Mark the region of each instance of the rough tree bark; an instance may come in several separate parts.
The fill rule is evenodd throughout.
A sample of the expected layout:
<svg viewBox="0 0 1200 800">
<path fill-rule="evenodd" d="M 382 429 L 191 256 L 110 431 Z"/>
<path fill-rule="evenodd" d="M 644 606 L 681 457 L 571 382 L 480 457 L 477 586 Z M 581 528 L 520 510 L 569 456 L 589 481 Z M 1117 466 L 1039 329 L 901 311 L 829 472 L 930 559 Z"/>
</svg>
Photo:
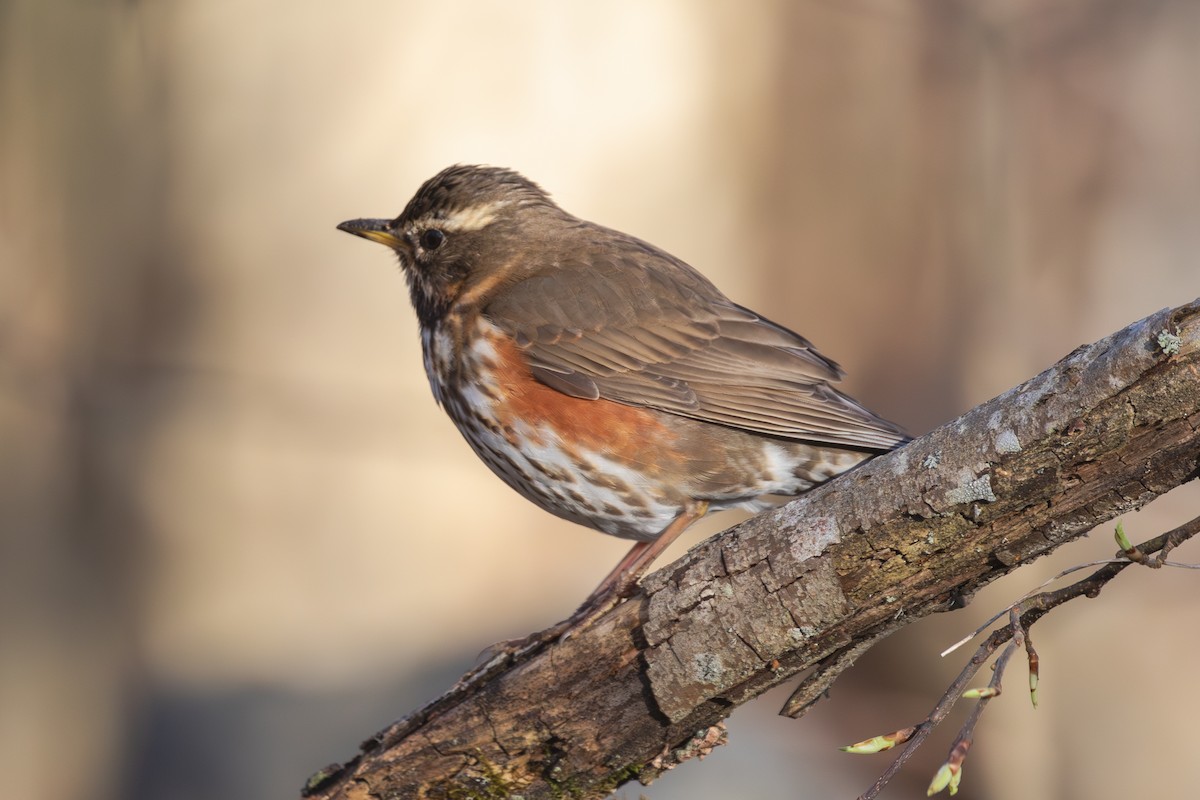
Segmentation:
<svg viewBox="0 0 1200 800">
<path fill-rule="evenodd" d="M 981 586 L 1124 512 L 1131 511 L 1200 473 L 1200 300 L 1159 312 L 1090 346 L 1080 347 L 1049 370 L 893 453 L 884 455 L 784 506 L 717 535 L 646 579 L 640 592 L 583 633 L 520 661 L 486 665 L 441 698 L 369 739 L 354 760 L 314 775 L 305 793 L 319 798 L 599 798 L 629 779 L 648 781 L 670 767 L 723 741 L 721 723 L 736 706 L 812 666 L 794 708 L 799 714 L 873 641 L 922 616 L 958 605 Z"/>
</svg>

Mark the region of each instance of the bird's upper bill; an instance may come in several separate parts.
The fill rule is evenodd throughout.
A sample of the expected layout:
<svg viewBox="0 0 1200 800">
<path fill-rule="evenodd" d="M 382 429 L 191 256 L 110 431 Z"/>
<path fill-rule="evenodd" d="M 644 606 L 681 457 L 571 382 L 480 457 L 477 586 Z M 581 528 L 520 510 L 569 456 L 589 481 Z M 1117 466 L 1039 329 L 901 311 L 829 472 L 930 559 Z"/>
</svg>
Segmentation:
<svg viewBox="0 0 1200 800">
<path fill-rule="evenodd" d="M 385 245 L 394 249 L 404 245 L 405 241 L 393 227 L 393 220 L 385 219 L 357 219 L 343 222 L 338 225 L 338 229 Z"/>
</svg>

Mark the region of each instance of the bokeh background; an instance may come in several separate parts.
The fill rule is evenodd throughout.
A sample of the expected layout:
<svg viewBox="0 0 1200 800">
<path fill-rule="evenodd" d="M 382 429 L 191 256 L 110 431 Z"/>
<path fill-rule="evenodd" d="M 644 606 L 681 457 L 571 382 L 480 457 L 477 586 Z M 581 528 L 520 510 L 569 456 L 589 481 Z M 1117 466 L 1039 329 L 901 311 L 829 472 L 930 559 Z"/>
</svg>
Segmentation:
<svg viewBox="0 0 1200 800">
<path fill-rule="evenodd" d="M 352 754 L 360 740 L 449 686 L 485 645 L 562 619 L 621 555 L 627 544 L 556 520 L 509 491 L 478 462 L 430 398 L 403 281 L 388 252 L 334 230 L 343 218 L 395 215 L 422 180 L 455 161 L 510 165 L 542 183 L 569 211 L 651 240 L 699 267 L 736 299 L 802 332 L 849 369 L 848 391 L 920 434 L 1036 373 L 1077 346 L 1200 294 L 1200 7 L 1189 0 L 868 0 L 440 3 L 363 0 L 326 4 L 255 0 L 4 0 L 0 7 L 0 765 L 6 797 L 52 800 L 191 800 L 294 797 L 311 771 Z M 965 797 L 1106 798 L 1191 795 L 1199 783 L 1195 572 L 1127 574 L 1096 600 L 1062 609 L 1034 629 L 1043 664 L 1041 708 L 1030 710 L 1020 664 L 1009 674 L 1010 693 L 989 706 L 965 773 Z M 938 659 L 941 648 L 1063 566 L 1113 552 L 1108 528 L 984 591 L 967 610 L 923 621 L 876 649 L 802 722 L 775 717 L 786 690 L 755 701 L 732 716 L 730 745 L 623 798 L 849 797 L 864 789 L 886 760 L 834 755 L 834 746 L 908 724 L 925 713 L 966 656 Z M 1186 486 L 1125 521 L 1136 540 L 1191 517 L 1200 493 Z M 919 796 L 950 741 L 957 716 L 885 797 Z M 732 522 L 710 518 L 683 546 Z"/>
</svg>

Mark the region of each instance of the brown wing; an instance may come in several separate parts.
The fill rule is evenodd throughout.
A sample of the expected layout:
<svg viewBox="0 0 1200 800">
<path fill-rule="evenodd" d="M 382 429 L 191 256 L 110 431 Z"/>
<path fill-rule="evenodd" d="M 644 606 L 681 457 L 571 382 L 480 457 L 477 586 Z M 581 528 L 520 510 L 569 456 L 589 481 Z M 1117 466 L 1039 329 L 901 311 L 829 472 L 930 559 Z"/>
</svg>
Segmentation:
<svg viewBox="0 0 1200 800">
<path fill-rule="evenodd" d="M 886 451 L 907 438 L 898 427 L 876 416 L 828 384 L 841 378 L 841 368 L 818 353 L 806 339 L 731 302 L 691 267 L 640 241 L 622 237 L 622 247 L 605 246 L 606 260 L 559 264 L 509 287 L 483 311 L 487 317 L 511 335 L 526 354 L 536 379 L 567 394 L 588 399 L 604 398 L 782 438 Z"/>
</svg>

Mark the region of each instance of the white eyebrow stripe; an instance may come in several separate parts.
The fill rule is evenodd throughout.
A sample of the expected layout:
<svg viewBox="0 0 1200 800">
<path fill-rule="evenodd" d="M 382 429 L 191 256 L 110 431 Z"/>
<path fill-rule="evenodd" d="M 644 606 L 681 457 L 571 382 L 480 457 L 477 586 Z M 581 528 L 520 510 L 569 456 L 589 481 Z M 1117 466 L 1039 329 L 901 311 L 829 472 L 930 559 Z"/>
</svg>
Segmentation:
<svg viewBox="0 0 1200 800">
<path fill-rule="evenodd" d="M 414 228 L 418 230 L 429 228 L 436 228 L 446 232 L 459 232 L 480 230 L 493 222 L 502 208 L 509 204 L 509 201 L 499 200 L 480 204 L 457 210 L 444 215 L 425 215 L 414 223 Z"/>
</svg>

